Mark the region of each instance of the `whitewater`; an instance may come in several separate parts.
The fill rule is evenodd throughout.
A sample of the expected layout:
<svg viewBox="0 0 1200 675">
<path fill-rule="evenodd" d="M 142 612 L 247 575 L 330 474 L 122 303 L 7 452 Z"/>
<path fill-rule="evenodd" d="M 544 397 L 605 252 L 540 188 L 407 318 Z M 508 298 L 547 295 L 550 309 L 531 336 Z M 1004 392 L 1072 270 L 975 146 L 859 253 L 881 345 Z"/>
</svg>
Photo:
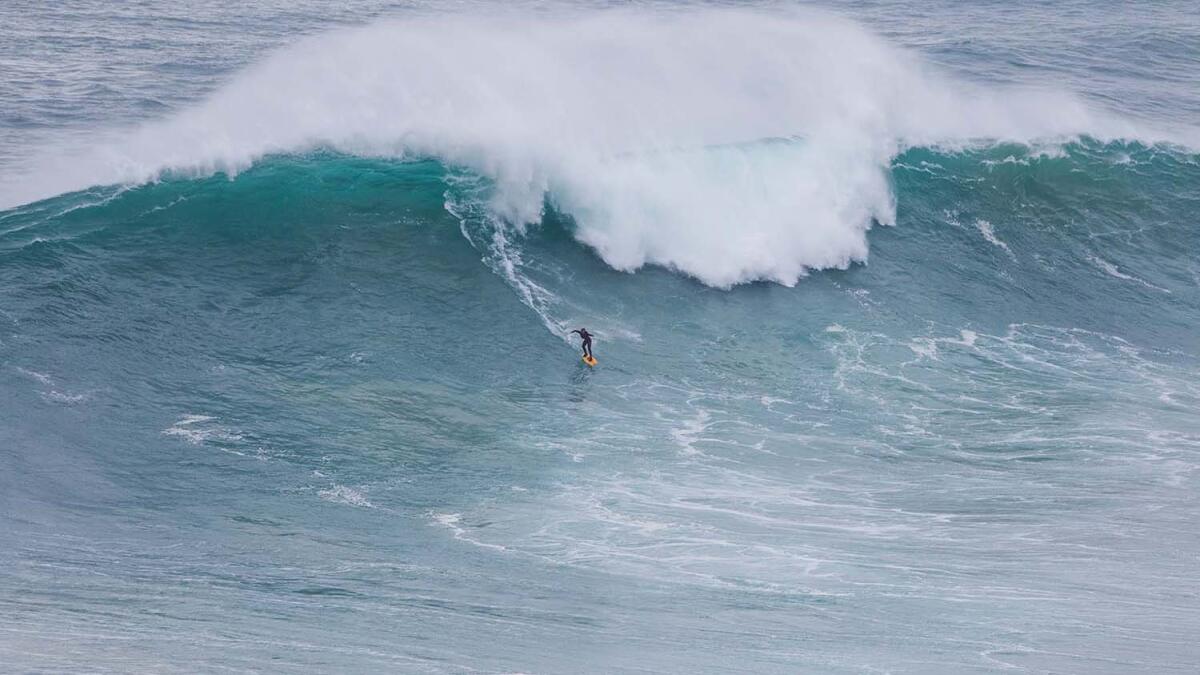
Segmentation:
<svg viewBox="0 0 1200 675">
<path fill-rule="evenodd" d="M 433 158 L 490 178 L 495 187 L 490 206 L 499 218 L 518 226 L 541 221 L 546 196 L 578 222 L 578 237 L 618 270 L 635 270 L 650 262 L 682 271 L 720 287 L 762 279 L 792 285 L 810 269 L 841 268 L 867 257 L 866 232 L 873 223 L 893 224 L 896 211 L 887 173 L 891 160 L 906 147 L 1001 142 L 1055 142 L 1081 135 L 1152 143 L 1200 139 L 1194 127 L 1167 134 L 1094 110 L 1067 93 L 972 86 L 946 78 L 849 21 L 816 12 L 708 10 L 660 13 L 627 10 L 559 15 L 453 15 L 390 21 L 303 40 L 239 74 L 207 101 L 170 119 L 92 140 L 76 152 L 57 147 L 8 182 L 0 203 L 12 204 L 97 185 L 144 183 L 168 175 L 235 174 L 268 155 L 328 148 L 359 155 Z"/>
<path fill-rule="evenodd" d="M 1199 628 L 1200 407 L 1200 16 L 1188 2 L 975 5 L 878 1 L 813 4 L 458 4 L 373 2 L 130 7 L 98 0 L 71 0 L 53 8 L 18 0 L 0 14 L 0 298 L 0 663 L 25 671 L 774 672 L 1194 672 Z M 582 366 L 568 332 L 583 325 L 596 335 L 597 368 Z"/>
</svg>

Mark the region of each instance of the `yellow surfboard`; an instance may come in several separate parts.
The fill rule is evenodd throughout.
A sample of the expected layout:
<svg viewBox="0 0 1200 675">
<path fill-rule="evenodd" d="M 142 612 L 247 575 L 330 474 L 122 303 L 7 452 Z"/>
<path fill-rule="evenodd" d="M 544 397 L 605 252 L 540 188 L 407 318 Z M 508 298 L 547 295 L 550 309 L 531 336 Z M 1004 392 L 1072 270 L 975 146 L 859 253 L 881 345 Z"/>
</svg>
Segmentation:
<svg viewBox="0 0 1200 675">
<path fill-rule="evenodd" d="M 585 355 L 582 360 L 590 367 L 597 365 L 597 360 L 593 357 L 589 357 Z"/>
</svg>

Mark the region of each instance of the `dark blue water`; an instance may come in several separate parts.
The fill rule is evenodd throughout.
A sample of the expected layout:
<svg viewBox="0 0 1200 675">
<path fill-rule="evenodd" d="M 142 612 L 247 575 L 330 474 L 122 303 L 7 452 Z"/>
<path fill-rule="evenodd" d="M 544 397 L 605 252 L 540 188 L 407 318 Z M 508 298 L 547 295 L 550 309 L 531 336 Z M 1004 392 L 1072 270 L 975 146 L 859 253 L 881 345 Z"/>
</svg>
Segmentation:
<svg viewBox="0 0 1200 675">
<path fill-rule="evenodd" d="M 0 8 L 0 308 L 0 671 L 789 672 L 1193 672 L 1199 662 L 1200 586 L 1196 581 L 1200 407 L 1200 161 L 1197 131 L 1200 18 L 1189 3 L 836 4 L 822 10 L 562 7 L 496 11 L 356 2 L 342 14 L 316 3 L 188 10 L 73 2 Z M 566 332 L 583 325 L 596 334 L 597 368 L 584 367 Z"/>
</svg>

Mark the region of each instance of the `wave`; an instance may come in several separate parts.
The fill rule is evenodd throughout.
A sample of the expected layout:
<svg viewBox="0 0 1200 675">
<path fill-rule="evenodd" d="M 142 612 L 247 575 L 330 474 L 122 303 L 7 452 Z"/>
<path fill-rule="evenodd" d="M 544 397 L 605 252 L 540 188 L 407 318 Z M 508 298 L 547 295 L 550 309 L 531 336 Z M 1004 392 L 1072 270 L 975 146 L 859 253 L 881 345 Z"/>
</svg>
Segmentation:
<svg viewBox="0 0 1200 675">
<path fill-rule="evenodd" d="M 811 11 L 709 10 L 659 12 L 642 9 L 524 17 L 443 15 L 391 21 L 303 40 L 242 72 L 203 103 L 175 117 L 129 130 L 101 134 L 85 149 L 52 148 L 0 183 L 0 207 L 98 185 L 137 184 L 177 175 L 236 174 L 267 155 L 325 148 L 358 155 L 395 158 L 433 158 L 488 179 L 487 210 L 516 229 L 542 220 L 547 204 L 573 218 L 575 235 L 616 269 L 632 271 L 649 264 L 672 268 L 718 288 L 760 279 L 793 285 L 811 269 L 842 268 L 868 257 L 866 233 L 874 224 L 894 224 L 897 206 L 889 167 L 906 148 L 1051 143 L 1079 138 L 1189 144 L 1190 135 L 1155 130 L 1093 108 L 1076 95 L 1035 90 L 986 88 L 951 78 L 849 21 Z"/>
</svg>

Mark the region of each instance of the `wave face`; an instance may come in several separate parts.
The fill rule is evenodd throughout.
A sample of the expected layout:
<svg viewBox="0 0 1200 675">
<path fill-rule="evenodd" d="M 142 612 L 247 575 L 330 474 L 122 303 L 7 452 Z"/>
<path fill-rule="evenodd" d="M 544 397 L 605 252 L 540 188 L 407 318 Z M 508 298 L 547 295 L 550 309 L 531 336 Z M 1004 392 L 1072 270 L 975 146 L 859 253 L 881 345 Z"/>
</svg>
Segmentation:
<svg viewBox="0 0 1200 675">
<path fill-rule="evenodd" d="M 211 660 L 233 667 L 301 667 L 315 657 L 355 669 L 569 671 L 583 652 L 594 670 L 791 670 L 800 663 L 849 672 L 896 663 L 948 671 L 1010 667 L 1066 671 L 1102 655 L 1149 670 L 1186 669 L 1193 653 L 1191 597 L 1177 592 L 1193 583 L 1197 503 L 1200 285 L 1192 212 L 1200 203 L 1197 161 L 1146 147 L 1090 143 L 1046 155 L 1020 145 L 947 153 L 914 148 L 898 156 L 888 177 L 897 193 L 897 227 L 875 232 L 871 265 L 812 276 L 795 289 L 765 283 L 721 292 L 665 271 L 619 274 L 575 240 L 577 224 L 550 206 L 543 224 L 517 235 L 488 209 L 489 182 L 433 161 L 405 162 L 324 154 L 272 158 L 241 174 L 69 195 L 5 213 L 0 241 L 1 385 L 10 414 L 0 426 L 1 486 L 8 507 L 0 557 L 20 597 L 44 597 L 54 612 L 6 607 L 22 633 L 0 633 L 16 664 L 72 668 L 76 655 L 134 670 Z M 559 337 L 581 323 L 596 332 L 600 367 L 586 370 Z M 73 651 L 47 652 L 45 637 L 69 635 Z M 934 614 L 937 631 L 913 628 L 912 617 Z M 145 634 L 152 646 L 131 651 L 126 632 Z M 395 641 L 397 630 L 419 637 L 420 649 Z M 543 648 L 549 642 L 582 645 L 569 654 Z M 1143 634 L 1160 636 L 1152 653 L 1141 648 Z M 64 576 L 80 597 L 61 597 Z"/>
<path fill-rule="evenodd" d="M 642 10 L 543 16 L 440 16 L 380 24 L 305 40 L 244 71 L 202 104 L 168 120 L 111 135 L 74 154 L 60 149 L 4 186 L 0 202 L 10 204 L 96 185 L 146 182 L 168 174 L 237 173 L 268 154 L 306 151 L 319 147 L 367 155 L 431 157 L 487 177 L 496 186 L 489 205 L 497 216 L 516 225 L 540 221 L 545 196 L 577 222 L 577 236 L 616 269 L 630 271 L 649 263 L 676 269 L 719 288 L 760 279 L 792 285 L 810 269 L 841 268 L 867 257 L 866 232 L 873 223 L 893 224 L 896 210 L 887 172 L 890 161 L 905 147 L 1003 141 L 1056 141 L 1080 136 L 1153 142 L 1179 139 L 1094 110 L 1070 94 L 974 86 L 942 75 L 852 23 L 823 13 L 720 10 L 657 13 Z"/>
<path fill-rule="evenodd" d="M 90 108 L 63 129 L 52 124 L 68 105 L 7 81 L 29 104 L 0 99 L 0 320 L 0 655 L 14 671 L 166 672 L 188 670 L 391 672 L 1191 672 L 1197 660 L 1200 487 L 1200 161 L 1185 125 L 1197 100 L 1175 86 L 1200 74 L 1185 5 L 1128 10 L 1070 0 L 1050 6 L 937 4 L 848 6 L 873 28 L 822 13 L 735 9 L 528 10 L 526 15 L 450 16 L 426 10 L 298 41 L 233 72 L 250 43 L 328 25 L 291 4 L 217 9 L 203 20 L 93 10 L 53 15 L 0 8 L 0 36 L 44 35 L 45 51 L 0 48 L 6 63 L 73 64 L 86 45 L 51 48 L 79 30 L 99 34 L 113 61 L 57 70 L 132 101 L 146 87 L 163 107 L 104 131 Z M 106 81 L 146 59 L 145 44 L 179 49 L 188 58 Z M 583 325 L 596 334 L 597 368 L 583 367 L 569 331 Z M 1046 81 L 1079 84 L 1080 95 L 1048 93 Z M 11 140 L 30 130 L 36 151 Z"/>
</svg>

